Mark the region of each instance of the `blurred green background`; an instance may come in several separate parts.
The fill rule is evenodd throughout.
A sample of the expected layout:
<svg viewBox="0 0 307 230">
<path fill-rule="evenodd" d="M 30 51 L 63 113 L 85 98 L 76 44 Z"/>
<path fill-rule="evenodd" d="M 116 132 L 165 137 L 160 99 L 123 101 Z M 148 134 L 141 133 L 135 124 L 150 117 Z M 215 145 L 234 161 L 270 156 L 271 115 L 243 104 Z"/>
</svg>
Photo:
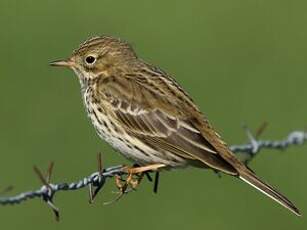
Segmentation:
<svg viewBox="0 0 307 230">
<path fill-rule="evenodd" d="M 81 101 L 79 84 L 73 73 L 63 69 L 54 69 L 48 66 L 48 62 L 60 58 L 67 57 L 78 44 L 89 36 L 107 34 L 123 38 L 134 46 L 139 56 L 169 72 L 187 89 L 229 144 L 245 143 L 246 138 L 241 126 L 244 121 L 254 130 L 265 120 L 271 124 L 262 138 L 273 139 L 283 138 L 289 131 L 306 128 L 307 122 L 306 88 L 307 58 L 307 25 L 306 1 L 251 0 L 133 1 L 100 0 L 88 1 L 38 1 L 0 0 L 0 51 L 0 150 L 1 154 L 0 171 L 0 186 L 15 185 L 14 193 L 35 188 L 41 185 L 31 169 L 33 163 L 45 169 L 50 160 L 56 161 L 53 182 L 73 181 L 96 170 L 96 153 L 102 150 L 105 166 L 127 162 L 97 137 L 87 118 Z M 129 195 L 114 205 L 103 206 L 103 202 L 113 199 L 115 187 L 112 181 L 108 183 L 94 205 L 89 205 L 86 190 L 67 193 L 58 193 L 55 201 L 62 213 L 62 220 L 59 224 L 54 221 L 51 211 L 39 199 L 12 207 L 0 207 L 1 229 L 86 229 L 218 229 L 306 229 L 307 194 L 306 176 L 307 146 L 289 148 L 286 152 L 272 151 L 263 151 L 250 165 L 257 173 L 279 189 L 298 205 L 305 216 L 298 218 L 246 185 L 232 178 L 224 176 L 220 179 L 210 171 L 192 169 L 162 173 L 159 194 L 154 196 L 150 182 L 144 182 L 138 191 Z"/>
</svg>

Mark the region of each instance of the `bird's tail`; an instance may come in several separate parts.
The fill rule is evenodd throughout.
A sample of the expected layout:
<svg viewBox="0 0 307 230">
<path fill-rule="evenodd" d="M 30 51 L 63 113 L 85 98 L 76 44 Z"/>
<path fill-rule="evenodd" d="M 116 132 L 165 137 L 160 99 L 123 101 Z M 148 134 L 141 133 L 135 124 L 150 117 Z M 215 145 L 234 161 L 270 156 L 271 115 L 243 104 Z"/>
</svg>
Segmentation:
<svg viewBox="0 0 307 230">
<path fill-rule="evenodd" d="M 246 168 L 245 168 L 239 171 L 239 178 L 245 182 L 252 186 L 280 204 L 298 216 L 301 216 L 299 209 L 295 207 L 295 205 L 283 195 L 275 190 L 274 188 L 264 182 L 248 169 Z"/>
</svg>

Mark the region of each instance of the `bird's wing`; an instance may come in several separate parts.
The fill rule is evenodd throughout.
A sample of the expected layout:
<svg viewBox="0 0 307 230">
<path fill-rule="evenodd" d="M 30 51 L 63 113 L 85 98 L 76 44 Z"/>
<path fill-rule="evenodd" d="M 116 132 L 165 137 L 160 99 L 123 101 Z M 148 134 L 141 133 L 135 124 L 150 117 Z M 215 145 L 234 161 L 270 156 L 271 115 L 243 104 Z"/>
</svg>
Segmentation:
<svg viewBox="0 0 307 230">
<path fill-rule="evenodd" d="M 203 162 L 205 165 L 217 170 L 233 175 L 237 174 L 236 170 L 220 156 L 216 149 L 197 126 L 197 121 L 199 118 L 194 115 L 200 113 L 189 97 L 186 97 L 184 91 L 180 88 L 178 89 L 174 82 L 170 83 L 168 78 L 162 79 L 147 79 L 149 78 L 130 76 L 132 77 L 108 77 L 101 81 L 98 86 L 98 92 L 107 103 L 107 110 L 111 112 L 118 123 L 119 126 L 124 128 L 126 132 L 142 141 L 153 148 L 165 153 L 169 152 L 186 159 Z M 173 85 L 177 90 L 173 91 Z"/>
<path fill-rule="evenodd" d="M 150 70 L 145 75 L 154 74 L 150 77 L 134 76 L 109 79 L 105 83 L 103 79 L 97 90 L 108 104 L 107 108 L 117 121 L 120 126 L 124 128 L 126 132 L 165 154 L 172 153 L 190 160 L 199 161 L 212 168 L 238 177 L 291 211 L 297 215 L 301 215 L 299 211 L 292 202 L 272 187 L 260 179 L 251 171 L 233 154 L 197 108 L 195 104 L 176 82 L 165 74 L 155 70 Z"/>
</svg>

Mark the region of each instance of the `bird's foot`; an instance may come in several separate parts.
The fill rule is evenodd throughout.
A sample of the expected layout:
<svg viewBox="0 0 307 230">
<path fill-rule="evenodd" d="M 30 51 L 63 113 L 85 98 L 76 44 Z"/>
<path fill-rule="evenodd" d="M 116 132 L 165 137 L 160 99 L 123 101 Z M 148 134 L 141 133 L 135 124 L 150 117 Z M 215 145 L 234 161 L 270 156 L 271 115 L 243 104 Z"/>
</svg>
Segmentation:
<svg viewBox="0 0 307 230">
<path fill-rule="evenodd" d="M 147 173 L 152 171 L 156 171 L 160 168 L 166 166 L 163 164 L 152 164 L 152 165 L 133 167 L 131 168 L 127 167 L 127 170 L 126 168 L 128 175 L 126 181 L 126 182 L 131 188 L 131 189 L 135 190 L 138 186 L 142 180 L 144 176 Z"/>
<path fill-rule="evenodd" d="M 152 171 L 156 171 L 160 168 L 165 167 L 165 165 L 163 164 L 152 164 L 152 165 L 132 167 L 125 167 L 124 170 L 127 174 L 127 176 L 125 179 L 120 176 L 119 175 L 115 176 L 115 183 L 118 190 L 118 192 L 116 192 L 118 195 L 115 199 L 109 202 L 105 203 L 106 204 L 111 204 L 119 200 L 123 197 L 123 195 L 135 190 L 140 184 L 142 180 L 147 173 Z"/>
<path fill-rule="evenodd" d="M 133 190 L 135 190 L 138 186 L 146 174 L 147 173 L 152 171 L 156 171 L 160 168 L 166 166 L 163 164 L 154 164 L 145 166 L 130 167 L 126 166 L 123 170 L 127 172 L 127 176 L 125 180 L 120 177 L 117 176 L 116 179 L 116 184 L 118 189 L 123 193 L 125 193 L 129 187 L 130 188 Z"/>
</svg>

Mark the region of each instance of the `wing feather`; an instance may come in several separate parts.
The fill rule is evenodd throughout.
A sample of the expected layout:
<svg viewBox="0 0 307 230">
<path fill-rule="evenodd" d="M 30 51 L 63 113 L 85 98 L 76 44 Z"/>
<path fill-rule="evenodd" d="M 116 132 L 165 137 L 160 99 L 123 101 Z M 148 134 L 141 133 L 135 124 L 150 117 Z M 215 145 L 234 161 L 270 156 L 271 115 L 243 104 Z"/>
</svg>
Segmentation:
<svg viewBox="0 0 307 230">
<path fill-rule="evenodd" d="M 236 174 L 236 170 L 221 157 L 199 129 L 194 123 L 195 118 L 192 113 L 187 112 L 186 104 L 181 101 L 171 100 L 163 95 L 161 95 L 161 92 L 169 93 L 167 88 L 160 87 L 158 91 L 153 91 L 154 87 L 148 87 L 143 79 L 141 82 L 133 80 L 127 81 L 121 89 L 119 84 L 115 87 L 109 84 L 116 84 L 116 77 L 112 81 L 108 81 L 108 84 L 103 84 L 99 85 L 99 93 L 103 95 L 106 101 L 110 102 L 108 107 L 121 127 L 124 127 L 125 131 L 154 148 L 164 153 L 166 158 L 171 153 L 189 160 L 200 161 L 213 168 L 231 174 Z M 116 107 L 112 102 L 116 101 Z"/>
</svg>

